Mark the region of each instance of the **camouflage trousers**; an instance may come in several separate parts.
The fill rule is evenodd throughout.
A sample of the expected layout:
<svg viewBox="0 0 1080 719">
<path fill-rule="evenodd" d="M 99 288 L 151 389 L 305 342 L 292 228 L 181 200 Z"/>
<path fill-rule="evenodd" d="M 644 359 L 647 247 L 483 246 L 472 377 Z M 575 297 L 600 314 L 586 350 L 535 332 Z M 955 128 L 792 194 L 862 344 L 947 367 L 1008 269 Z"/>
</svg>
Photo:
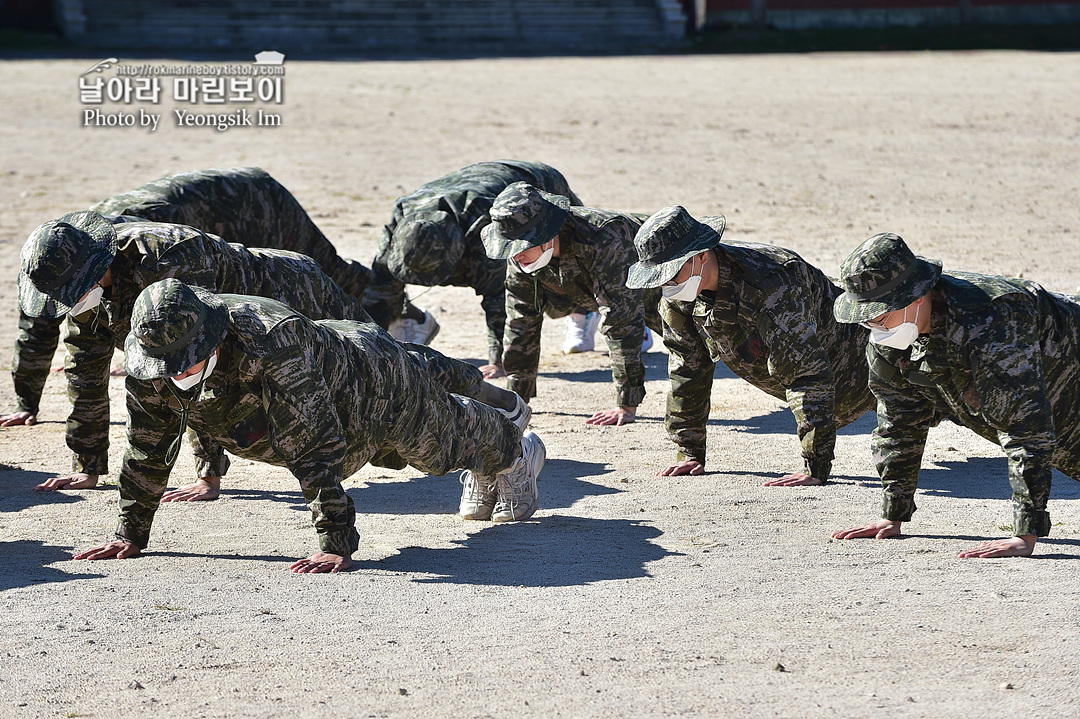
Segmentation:
<svg viewBox="0 0 1080 719">
<path fill-rule="evenodd" d="M 358 460 L 397 469 L 408 465 L 425 472 L 440 476 L 456 469 L 469 469 L 483 476 L 492 476 L 510 467 L 521 454 L 521 430 L 496 409 L 468 396 L 477 394 L 484 380 L 479 370 L 468 363 L 448 357 L 426 346 L 408 343 L 394 343 L 405 351 L 387 355 L 380 363 L 387 375 L 384 379 L 395 395 L 392 411 L 376 412 L 358 406 L 358 416 L 366 416 L 369 438 L 379 449 L 370 457 L 353 458 L 352 465 Z M 351 323 L 327 323 L 347 336 L 368 331 Z M 367 404 L 363 396 L 356 398 L 361 405 Z"/>
<path fill-rule="evenodd" d="M 12 374 L 17 400 L 15 411 L 38 414 L 40 399 L 51 365 L 52 360 L 59 342 L 60 326 L 64 318 L 34 318 L 27 315 L 20 310 L 18 324 L 19 330 L 12 363 Z"/>
<path fill-rule="evenodd" d="M 484 380 L 481 372 L 474 366 L 456 359 L 448 357 L 427 346 L 410 343 L 400 343 L 416 365 L 420 367 L 426 377 L 453 395 L 461 395 L 460 399 L 476 397 Z M 393 469 L 402 469 L 413 462 L 398 452 L 394 446 L 385 445 L 369 460 L 372 465 Z"/>
</svg>

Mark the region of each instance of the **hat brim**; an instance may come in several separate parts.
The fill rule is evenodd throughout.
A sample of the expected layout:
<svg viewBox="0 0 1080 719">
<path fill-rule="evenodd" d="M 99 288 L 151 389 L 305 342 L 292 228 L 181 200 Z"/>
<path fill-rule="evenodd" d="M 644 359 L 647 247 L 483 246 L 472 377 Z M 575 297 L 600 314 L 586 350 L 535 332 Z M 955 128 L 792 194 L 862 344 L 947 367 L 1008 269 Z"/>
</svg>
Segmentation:
<svg viewBox="0 0 1080 719">
<path fill-rule="evenodd" d="M 722 216 L 703 217 L 698 223 L 698 230 L 686 243 L 683 247 L 677 249 L 674 256 L 661 262 L 653 260 L 642 260 L 634 264 L 629 268 L 626 286 L 632 289 L 641 289 L 658 287 L 672 280 L 691 257 L 719 245 L 726 226 L 726 219 Z"/>
<path fill-rule="evenodd" d="M 838 323 L 856 323 L 870 321 L 884 314 L 905 308 L 927 294 L 937 283 L 942 271 L 942 262 L 917 256 L 912 278 L 902 286 L 882 297 L 871 300 L 861 300 L 850 292 L 843 293 L 834 300 L 834 317 Z"/>
<path fill-rule="evenodd" d="M 492 259 L 509 259 L 524 251 L 544 244 L 552 240 L 559 232 L 570 216 L 570 200 L 563 196 L 540 191 L 541 196 L 552 205 L 535 226 L 523 235 L 515 237 L 504 235 L 497 224 L 493 222 L 482 229 L 481 238 L 488 257 Z"/>
<path fill-rule="evenodd" d="M 227 333 L 229 325 L 229 313 L 225 304 L 212 293 L 198 287 L 190 287 L 207 308 L 202 327 L 197 336 L 187 345 L 167 354 L 154 356 L 148 354 L 133 331 L 128 334 L 124 344 L 125 358 L 125 367 L 127 374 L 139 380 L 148 380 L 178 376 L 200 362 L 209 358 L 221 344 Z"/>
<path fill-rule="evenodd" d="M 117 237 L 113 224 L 98 213 L 91 211 L 81 211 L 68 214 L 56 219 L 52 223 L 66 223 L 86 233 L 91 239 L 85 263 L 61 287 L 45 292 L 38 290 L 25 272 L 20 271 L 17 281 L 20 308 L 22 312 L 31 317 L 55 318 L 64 316 L 102 279 L 114 260 L 117 249 Z"/>
</svg>

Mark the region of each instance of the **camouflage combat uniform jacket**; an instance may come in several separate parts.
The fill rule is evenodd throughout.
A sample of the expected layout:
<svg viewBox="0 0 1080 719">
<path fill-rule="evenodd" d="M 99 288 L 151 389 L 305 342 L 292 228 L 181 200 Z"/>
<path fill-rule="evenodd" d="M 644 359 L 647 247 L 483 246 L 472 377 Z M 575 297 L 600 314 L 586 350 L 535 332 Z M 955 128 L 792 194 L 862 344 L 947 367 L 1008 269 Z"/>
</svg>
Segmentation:
<svg viewBox="0 0 1080 719">
<path fill-rule="evenodd" d="M 74 453 L 73 471 L 100 474 L 108 473 L 109 371 L 114 348 L 121 349 L 130 328 L 131 311 L 140 292 L 152 283 L 170 276 L 211 291 L 239 292 L 275 298 L 314 318 L 369 320 L 359 301 L 343 292 L 309 257 L 289 252 L 246 248 L 184 225 L 144 222 L 117 223 L 118 251 L 111 267 L 113 284 L 107 288 L 99 310 L 70 319 L 65 367 L 73 409 L 67 423 L 67 443 Z M 222 476 L 228 468 L 228 460 L 217 446 L 199 437 L 194 444 L 199 476 Z M 16 366 L 32 365 L 36 371 L 29 374 L 40 395 L 53 353 L 26 358 L 27 344 L 19 344 L 16 351 Z"/>
<path fill-rule="evenodd" d="M 191 406 L 188 424 L 201 435 L 212 437 L 234 455 L 287 468 L 298 479 L 323 551 L 348 556 L 358 547 L 354 505 L 341 483 L 381 451 L 389 449 L 420 470 L 441 476 L 454 469 L 469 469 L 487 477 L 506 469 L 520 456 L 521 431 L 494 408 L 444 391 L 406 349 L 374 324 L 328 320 L 315 322 L 270 299 L 220 294 L 229 312 L 229 328 L 219 350 L 217 366 L 200 390 L 178 391 L 168 380 L 142 381 L 127 377 L 128 442 L 119 479 L 120 492 L 118 537 L 146 548 L 152 520 L 171 472 L 164 455 L 181 428 L 181 405 L 200 393 Z"/>
<path fill-rule="evenodd" d="M 662 333 L 657 307 L 661 293 L 660 289 L 636 290 L 625 287 L 628 267 L 639 259 L 632 240 L 645 217 L 583 207 L 570 207 L 570 216 L 560 231 L 559 256 L 533 274 L 525 273 L 514 260 L 502 260 L 506 265 L 506 328 L 504 333 L 505 365 L 510 388 L 527 400 L 535 396 L 543 316 L 563 317 L 580 308 L 604 313 L 602 328 L 610 353 L 617 406 L 638 407 L 645 394 L 645 374 L 640 355 L 646 324 Z"/>
<path fill-rule="evenodd" d="M 264 170 L 255 167 L 201 170 L 158 179 L 137 189 L 108 198 L 89 209 L 104 215 L 128 215 L 156 222 L 188 225 L 216 235 L 230 242 L 247 246 L 292 251 L 312 257 L 324 272 L 349 294 L 361 300 L 371 271 L 360 263 L 340 257 L 334 247 L 291 193 Z"/>
<path fill-rule="evenodd" d="M 833 299 L 842 292 L 828 277 L 790 250 L 763 244 L 725 242 L 713 250 L 719 267 L 718 293 L 704 292 L 693 303 L 661 299 L 660 312 L 665 322 L 664 341 L 669 353 L 670 388 L 665 419 L 670 438 L 679 446 L 678 460 L 706 461 L 706 432 L 715 362 L 722 361 L 737 375 L 771 395 L 788 402 L 796 418 L 806 473 L 824 482 L 828 478 L 834 456 L 836 429 L 854 421 L 873 406 L 873 398 L 867 387 L 867 372 L 864 354 L 869 332 L 855 324 L 837 324 L 832 313 Z"/>
<path fill-rule="evenodd" d="M 354 298 L 361 299 L 371 277 L 371 271 L 360 263 L 342 258 L 289 191 L 261 168 L 250 167 L 207 170 L 185 173 L 156 180 L 137 189 L 108 198 L 90 209 L 105 215 L 134 217 L 157 222 L 187 225 L 218 235 L 228 241 L 252 247 L 288 250 L 312 257 L 323 271 Z M 59 340 L 62 318 L 32 318 L 20 312 L 12 374 L 17 400 L 15 411 L 37 414 L 45 379 Z"/>
<path fill-rule="evenodd" d="M 928 428 L 947 416 L 1003 448 L 1009 460 L 1009 478 L 1013 491 L 1014 533 L 1046 536 L 1051 526 L 1047 506 L 1053 466 L 1075 479 L 1080 479 L 1080 415 L 1077 411 L 1080 380 L 1080 306 L 1075 299 L 1051 293 L 1032 281 L 958 272 L 944 272 L 932 293 L 932 332 L 919 338 L 911 348 L 900 350 L 869 344 L 866 353 L 870 369 L 870 387 L 878 401 L 878 425 L 871 444 L 883 487 L 883 518 L 908 522 L 916 509 L 914 498 Z"/>
<path fill-rule="evenodd" d="M 488 329 L 489 361 L 496 365 L 503 361 L 502 341 L 505 321 L 504 282 L 506 261 L 489 259 L 482 243 L 481 230 L 490 223 L 490 209 L 496 197 L 510 184 L 523 181 L 543 190 L 568 197 L 573 205 L 582 204 L 559 171 L 545 164 L 505 160 L 473 164 L 426 184 L 396 201 L 391 222 L 384 227 L 380 249 L 372 265 L 374 277 L 365 297 L 365 308 L 378 323 L 384 327 L 401 314 L 405 296 L 405 284 L 393 277 L 388 268 L 385 259 L 393 231 L 402 220 L 413 213 L 440 210 L 449 212 L 458 218 L 465 238 L 464 255 L 445 285 L 472 287 L 480 297 Z"/>
</svg>

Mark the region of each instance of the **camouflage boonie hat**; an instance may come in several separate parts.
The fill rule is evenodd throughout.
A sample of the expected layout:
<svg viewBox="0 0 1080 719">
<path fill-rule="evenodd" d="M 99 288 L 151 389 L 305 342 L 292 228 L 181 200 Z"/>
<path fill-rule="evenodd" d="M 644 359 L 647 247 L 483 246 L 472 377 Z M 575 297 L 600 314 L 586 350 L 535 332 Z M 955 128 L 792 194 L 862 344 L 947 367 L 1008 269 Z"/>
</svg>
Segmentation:
<svg viewBox="0 0 1080 719">
<path fill-rule="evenodd" d="M 726 225 L 726 220 L 723 215 L 706 217 L 699 221 L 692 217 L 685 208 L 676 205 L 662 209 L 647 219 L 637 232 L 634 243 L 640 260 L 629 268 L 626 286 L 633 289 L 658 287 L 673 279 L 692 256 L 719 245 Z"/>
<path fill-rule="evenodd" d="M 491 223 L 482 230 L 481 235 L 488 257 L 492 259 L 505 259 L 513 257 L 523 251 L 545 244 L 554 238 L 569 217 L 570 200 L 566 197 L 541 190 L 525 182 L 515 182 L 504 189 L 495 200 L 490 211 Z"/>
<path fill-rule="evenodd" d="M 386 261 L 388 269 L 399 280 L 406 283 L 428 286 L 438 285 L 448 280 L 460 262 L 464 252 L 464 234 L 455 216 L 445 211 L 438 210 L 412 214 L 397 225 L 393 232 Z"/>
<path fill-rule="evenodd" d="M 30 234 L 21 251 L 21 270 L 17 280 L 20 308 L 27 316 L 52 318 L 63 316 L 102 279 L 114 259 L 117 248 L 117 236 L 112 224 L 101 215 L 92 211 L 79 211 L 41 224 Z"/>
<path fill-rule="evenodd" d="M 865 322 L 885 314 L 908 306 L 929 292 L 938 281 L 942 270 L 941 262 L 915 256 L 900 236 L 890 233 L 880 233 L 866 240 L 850 254 L 841 266 L 840 283 L 845 292 L 834 300 L 834 316 L 838 322 L 847 323 Z"/>
<path fill-rule="evenodd" d="M 176 279 L 170 278 L 155 283 L 144 289 L 137 298 L 132 311 L 131 330 L 125 341 L 125 367 L 128 374 L 137 379 L 144 380 L 178 376 L 200 362 L 209 358 L 225 337 L 229 323 L 229 315 L 225 304 L 213 294 L 201 288 L 189 286 Z"/>
</svg>

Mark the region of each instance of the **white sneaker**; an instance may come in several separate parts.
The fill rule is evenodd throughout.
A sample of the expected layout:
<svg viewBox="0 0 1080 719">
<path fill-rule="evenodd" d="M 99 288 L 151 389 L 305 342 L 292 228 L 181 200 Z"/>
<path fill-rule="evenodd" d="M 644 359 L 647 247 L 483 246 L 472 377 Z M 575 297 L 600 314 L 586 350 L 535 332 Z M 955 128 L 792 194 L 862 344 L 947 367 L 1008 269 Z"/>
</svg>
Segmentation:
<svg viewBox="0 0 1080 719">
<path fill-rule="evenodd" d="M 648 327 L 646 327 L 644 339 L 641 351 L 643 353 L 648 352 L 653 345 L 654 341 L 652 333 Z"/>
<path fill-rule="evenodd" d="M 440 326 L 428 310 L 424 310 L 424 319 L 422 323 L 409 318 L 399 318 L 392 321 L 387 331 L 398 341 L 417 344 L 428 345 L 439 332 Z"/>
<path fill-rule="evenodd" d="M 545 462 L 546 456 L 546 449 L 540 438 L 534 432 L 526 432 L 522 438 L 522 456 L 508 469 L 496 475 L 497 500 L 490 520 L 494 522 L 522 521 L 532 516 L 539 507 L 537 484 L 537 477 Z"/>
<path fill-rule="evenodd" d="M 496 409 L 505 416 L 513 423 L 519 427 L 523 433 L 524 433 L 529 424 L 532 412 L 530 406 L 518 395 L 516 395 L 516 404 L 514 409 L 509 411 Z"/>
<path fill-rule="evenodd" d="M 463 486 L 462 496 L 459 505 L 459 516 L 466 520 L 486 520 L 490 518 L 496 503 L 497 495 L 495 477 L 482 482 L 472 471 L 466 470 L 461 473 L 459 480 Z"/>
<path fill-rule="evenodd" d="M 587 314 L 575 313 L 570 314 L 567 319 L 566 336 L 563 347 L 564 354 L 571 354 L 592 351 L 595 346 L 595 335 L 602 316 L 597 312 L 588 312 Z"/>
</svg>

